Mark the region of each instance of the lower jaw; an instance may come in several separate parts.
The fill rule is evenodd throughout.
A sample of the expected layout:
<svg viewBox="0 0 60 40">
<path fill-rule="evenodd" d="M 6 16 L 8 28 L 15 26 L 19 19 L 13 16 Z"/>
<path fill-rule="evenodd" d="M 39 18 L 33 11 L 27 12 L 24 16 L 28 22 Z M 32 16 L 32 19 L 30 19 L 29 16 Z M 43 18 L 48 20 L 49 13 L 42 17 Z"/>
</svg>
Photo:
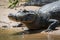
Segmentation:
<svg viewBox="0 0 60 40">
<path fill-rule="evenodd" d="M 31 31 L 31 29 L 34 30 L 40 29 L 41 28 L 33 27 L 26 27 L 29 28 Z"/>
</svg>

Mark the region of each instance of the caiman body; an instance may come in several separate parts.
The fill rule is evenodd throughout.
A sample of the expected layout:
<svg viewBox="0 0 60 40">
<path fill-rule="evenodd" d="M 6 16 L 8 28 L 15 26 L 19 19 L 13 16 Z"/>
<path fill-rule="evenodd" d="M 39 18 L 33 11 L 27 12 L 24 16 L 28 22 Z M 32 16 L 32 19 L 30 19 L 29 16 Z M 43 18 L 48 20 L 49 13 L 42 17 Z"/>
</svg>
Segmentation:
<svg viewBox="0 0 60 40">
<path fill-rule="evenodd" d="M 58 25 L 60 21 L 60 1 L 57 1 L 46 5 L 35 11 L 28 11 L 26 10 L 20 11 L 14 14 L 12 13 L 8 15 L 9 18 L 16 21 L 21 22 L 26 25 L 29 29 L 42 29 L 47 28 L 48 31 L 51 30 L 55 29 Z"/>
<path fill-rule="evenodd" d="M 22 5 L 27 6 L 42 6 L 53 2 L 58 1 L 60 0 L 29 0 L 29 1 Z"/>
</svg>

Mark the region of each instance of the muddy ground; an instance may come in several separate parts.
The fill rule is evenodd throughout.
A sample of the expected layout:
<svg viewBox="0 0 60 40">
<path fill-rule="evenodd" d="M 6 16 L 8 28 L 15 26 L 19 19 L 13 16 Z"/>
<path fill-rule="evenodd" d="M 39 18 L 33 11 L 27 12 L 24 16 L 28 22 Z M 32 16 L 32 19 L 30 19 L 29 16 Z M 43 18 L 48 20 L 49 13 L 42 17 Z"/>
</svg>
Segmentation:
<svg viewBox="0 0 60 40">
<path fill-rule="evenodd" d="M 39 8 L 41 7 L 32 6 L 22 7 L 23 6 L 16 8 L 18 10 L 6 8 L 8 7 L 8 2 L 3 0 L 0 0 L 0 40 L 60 40 L 60 27 L 55 28 L 59 30 L 55 30 L 50 32 L 44 32 L 43 30 L 41 33 L 39 29 L 39 32 L 34 33 L 30 34 L 22 34 L 24 33 L 15 35 L 12 34 L 23 32 L 21 31 L 25 31 L 21 28 L 23 27 L 14 27 L 16 28 L 12 27 L 12 26 L 16 24 L 19 24 L 21 22 L 15 22 L 11 20 L 8 19 L 8 14 L 10 13 L 14 13 L 21 9 L 34 10 L 38 9 Z M 8 26 L 6 27 L 2 27 L 2 26 L 6 25 Z M 24 28 L 26 29 L 25 26 Z M 5 2 L 6 2 L 6 3 L 5 4 Z"/>
</svg>

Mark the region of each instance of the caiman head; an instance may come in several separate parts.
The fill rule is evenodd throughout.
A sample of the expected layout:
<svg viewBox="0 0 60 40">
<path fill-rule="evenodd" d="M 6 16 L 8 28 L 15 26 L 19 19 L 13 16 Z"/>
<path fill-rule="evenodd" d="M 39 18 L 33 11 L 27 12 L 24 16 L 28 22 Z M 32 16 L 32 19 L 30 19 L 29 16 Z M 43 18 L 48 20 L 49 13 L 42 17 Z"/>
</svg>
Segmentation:
<svg viewBox="0 0 60 40">
<path fill-rule="evenodd" d="M 10 13 L 8 16 L 8 18 L 14 21 L 26 23 L 30 23 L 34 21 L 36 19 L 36 15 L 34 11 L 30 11 L 24 10 L 23 11 L 19 11 L 16 13 Z"/>
</svg>

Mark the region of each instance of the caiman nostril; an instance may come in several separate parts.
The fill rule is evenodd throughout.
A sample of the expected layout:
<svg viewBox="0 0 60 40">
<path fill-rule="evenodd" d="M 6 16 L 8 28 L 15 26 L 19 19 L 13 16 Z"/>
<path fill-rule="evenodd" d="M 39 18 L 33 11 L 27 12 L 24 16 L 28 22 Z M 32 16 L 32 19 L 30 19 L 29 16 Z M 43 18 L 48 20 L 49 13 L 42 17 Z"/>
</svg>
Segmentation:
<svg viewBox="0 0 60 40">
<path fill-rule="evenodd" d="M 13 14 L 9 14 L 8 17 L 11 17 L 12 15 Z"/>
</svg>

